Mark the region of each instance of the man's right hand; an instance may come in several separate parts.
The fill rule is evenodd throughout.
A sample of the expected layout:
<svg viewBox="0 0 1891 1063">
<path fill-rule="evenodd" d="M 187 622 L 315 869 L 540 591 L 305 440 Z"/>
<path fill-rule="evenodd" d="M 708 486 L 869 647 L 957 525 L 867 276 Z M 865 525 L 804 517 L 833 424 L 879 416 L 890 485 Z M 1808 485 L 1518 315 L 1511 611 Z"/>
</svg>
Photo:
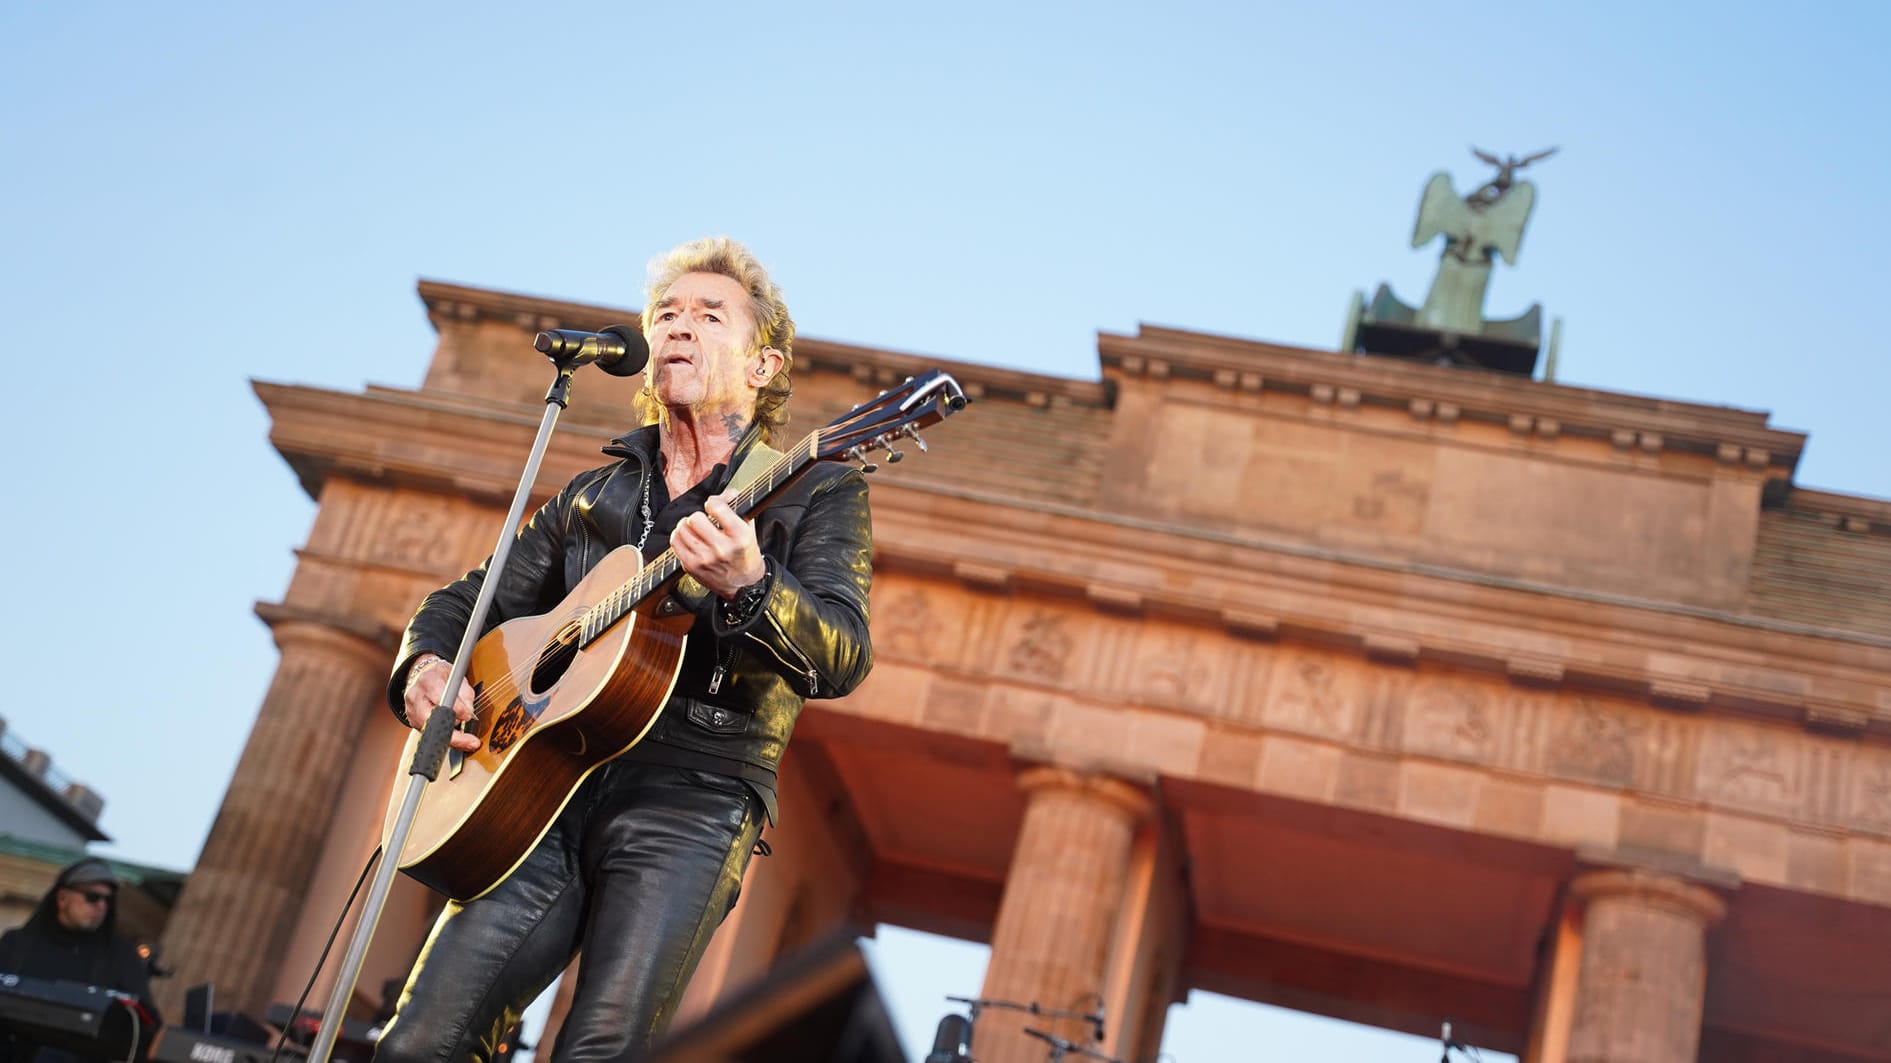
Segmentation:
<svg viewBox="0 0 1891 1063">
<path fill-rule="evenodd" d="M 444 694 L 445 685 L 451 671 L 450 663 L 437 655 L 429 653 L 419 656 L 410 667 L 404 695 L 405 716 L 410 726 L 417 730 L 424 729 L 427 719 Z M 462 682 L 453 706 L 454 715 L 463 723 L 474 715 L 471 684 Z M 480 741 L 476 735 L 455 728 L 450 737 L 450 747 L 471 753 L 480 749 Z"/>
</svg>

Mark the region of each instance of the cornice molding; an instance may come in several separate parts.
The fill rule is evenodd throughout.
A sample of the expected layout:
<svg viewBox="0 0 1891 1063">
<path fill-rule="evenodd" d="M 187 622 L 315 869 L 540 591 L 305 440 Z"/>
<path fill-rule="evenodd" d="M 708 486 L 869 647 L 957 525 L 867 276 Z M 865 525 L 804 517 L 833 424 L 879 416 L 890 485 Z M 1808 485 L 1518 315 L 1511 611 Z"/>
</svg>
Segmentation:
<svg viewBox="0 0 1891 1063">
<path fill-rule="evenodd" d="M 796 373 L 811 370 L 844 372 L 863 383 L 882 389 L 906 377 L 937 367 L 953 375 L 975 400 L 1018 402 L 1032 407 L 1065 406 L 1108 408 L 1115 404 L 1115 384 L 1110 381 L 1086 381 L 963 362 L 933 356 L 917 355 L 814 339 L 797 338 L 795 345 Z"/>
<path fill-rule="evenodd" d="M 288 603 L 257 601 L 254 606 L 254 613 L 268 626 L 285 652 L 291 643 L 305 641 L 323 645 L 354 658 L 374 672 L 384 671 L 400 642 L 401 634 L 370 618 L 326 612 Z"/>
<path fill-rule="evenodd" d="M 1794 486 L 1779 498 L 1777 508 L 1800 513 L 1811 513 L 1833 518 L 1835 525 L 1848 533 L 1891 535 L 1891 500 L 1842 494 Z"/>
<path fill-rule="evenodd" d="M 1553 439 L 1559 436 L 1601 438 L 1619 449 L 1684 451 L 1712 456 L 1722 463 L 1766 470 L 1775 477 L 1789 479 L 1805 444 L 1806 434 L 1769 427 L 1767 413 L 1581 388 L 1490 373 L 1289 346 L 1144 325 L 1136 335 L 1099 333 L 1099 352 L 1106 378 L 1163 385 L 1180 381 L 1206 383 L 1233 395 L 1270 391 L 1305 395 L 1316 403 L 1352 408 L 1364 405 L 1404 410 L 1415 419 L 1443 422 L 1476 421 L 1510 426 L 1511 431 Z"/>
<path fill-rule="evenodd" d="M 620 307 L 577 302 L 460 285 L 422 278 L 417 282 L 417 291 L 436 329 L 445 321 L 475 322 L 482 320 L 504 321 L 531 331 L 553 328 L 574 328 L 591 331 L 613 323 L 637 320 L 638 311 Z"/>
<path fill-rule="evenodd" d="M 506 506 L 516 488 L 519 471 L 541 418 L 536 410 L 528 406 L 485 402 L 439 392 L 402 392 L 379 388 L 363 394 L 253 380 L 252 386 L 271 416 L 270 441 L 296 473 L 309 497 L 319 499 L 322 485 L 333 475 L 361 482 L 449 492 L 480 502 Z M 591 425 L 562 423 L 551 443 L 534 492 L 546 498 L 576 472 L 608 461 L 599 450 L 616 433 Z"/>
<path fill-rule="evenodd" d="M 1084 381 L 800 336 L 794 341 L 795 373 L 838 372 L 880 389 L 909 376 L 937 367 L 952 373 L 975 399 L 1014 401 L 1038 407 L 1057 404 L 1103 407 L 1113 403 L 1114 384 L 1102 381 Z M 421 279 L 416 288 L 437 330 L 443 321 L 500 321 L 529 332 L 560 327 L 593 330 L 609 324 L 639 321 L 639 309 L 567 301 Z"/>
</svg>

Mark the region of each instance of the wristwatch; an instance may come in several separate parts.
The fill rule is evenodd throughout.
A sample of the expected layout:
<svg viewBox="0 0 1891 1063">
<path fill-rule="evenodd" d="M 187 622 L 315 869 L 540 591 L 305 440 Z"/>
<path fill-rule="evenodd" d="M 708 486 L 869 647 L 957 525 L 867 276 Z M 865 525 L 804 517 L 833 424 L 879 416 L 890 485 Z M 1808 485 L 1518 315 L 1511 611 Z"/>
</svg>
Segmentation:
<svg viewBox="0 0 1891 1063">
<path fill-rule="evenodd" d="M 747 622 L 756 612 L 766 598 L 771 584 L 772 568 L 758 580 L 738 590 L 734 598 L 720 602 L 722 618 L 729 627 L 737 627 Z"/>
</svg>

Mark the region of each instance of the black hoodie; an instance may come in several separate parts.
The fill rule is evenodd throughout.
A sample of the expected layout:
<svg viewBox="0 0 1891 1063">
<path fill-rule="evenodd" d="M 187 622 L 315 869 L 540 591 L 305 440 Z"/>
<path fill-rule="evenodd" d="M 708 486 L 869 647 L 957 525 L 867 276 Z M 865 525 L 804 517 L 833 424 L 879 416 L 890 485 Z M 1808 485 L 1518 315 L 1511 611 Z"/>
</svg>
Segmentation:
<svg viewBox="0 0 1891 1063">
<path fill-rule="evenodd" d="M 155 1020 L 157 1012 L 151 993 L 145 962 L 132 942 L 116 935 L 116 895 L 108 904 L 105 919 L 95 931 L 74 931 L 59 924 L 56 895 L 65 883 L 56 880 L 24 924 L 0 935 L 0 972 L 44 980 L 71 982 L 119 991 L 136 997 Z"/>
</svg>

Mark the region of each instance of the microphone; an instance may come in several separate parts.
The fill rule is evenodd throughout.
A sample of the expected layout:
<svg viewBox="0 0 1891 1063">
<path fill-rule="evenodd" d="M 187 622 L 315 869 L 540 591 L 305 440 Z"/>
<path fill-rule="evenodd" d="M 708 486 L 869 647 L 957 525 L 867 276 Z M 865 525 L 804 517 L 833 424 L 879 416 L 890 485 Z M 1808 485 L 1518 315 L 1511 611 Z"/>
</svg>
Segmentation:
<svg viewBox="0 0 1891 1063">
<path fill-rule="evenodd" d="M 1441 1063 L 1450 1063 L 1450 1053 L 1454 1050 L 1462 1052 L 1468 1048 L 1465 1044 L 1454 1039 L 1453 1034 L 1453 1025 L 1450 1020 L 1446 1020 L 1442 1022 L 1441 1037 Z"/>
<path fill-rule="evenodd" d="M 971 1063 L 970 1049 L 972 1037 L 972 1024 L 966 1017 L 955 1013 L 948 1013 L 938 1022 L 932 1052 L 925 1058 L 924 1063 Z"/>
<path fill-rule="evenodd" d="M 596 333 L 562 329 L 537 332 L 533 346 L 561 368 L 572 368 L 594 362 L 603 370 L 611 375 L 623 377 L 633 376 L 643 371 L 649 360 L 649 347 L 639 328 L 629 325 L 612 325 Z"/>
</svg>

